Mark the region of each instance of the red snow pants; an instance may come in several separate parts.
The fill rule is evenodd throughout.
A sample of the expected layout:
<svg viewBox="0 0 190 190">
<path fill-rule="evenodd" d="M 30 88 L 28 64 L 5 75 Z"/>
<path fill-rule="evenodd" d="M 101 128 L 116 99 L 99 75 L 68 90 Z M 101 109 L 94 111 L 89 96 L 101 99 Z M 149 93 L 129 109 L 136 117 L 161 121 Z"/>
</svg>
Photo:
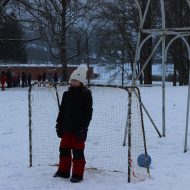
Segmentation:
<svg viewBox="0 0 190 190">
<path fill-rule="evenodd" d="M 6 90 L 5 89 L 5 81 L 1 81 L 2 85 L 2 91 Z"/>
<path fill-rule="evenodd" d="M 60 143 L 60 150 L 59 148 L 60 154 L 59 167 L 58 169 L 60 172 L 70 174 L 71 168 L 72 165 L 72 176 L 75 177 L 82 179 L 83 177 L 84 172 L 85 164 L 86 163 L 84 155 L 85 141 L 81 140 L 79 140 L 75 134 L 64 133 L 64 134 Z"/>
</svg>

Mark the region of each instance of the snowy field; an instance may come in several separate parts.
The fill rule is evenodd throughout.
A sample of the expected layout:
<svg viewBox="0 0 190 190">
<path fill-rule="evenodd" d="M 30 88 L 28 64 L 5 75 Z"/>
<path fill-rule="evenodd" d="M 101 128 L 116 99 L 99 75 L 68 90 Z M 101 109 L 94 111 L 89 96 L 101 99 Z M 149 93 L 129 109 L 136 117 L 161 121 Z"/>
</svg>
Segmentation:
<svg viewBox="0 0 190 190">
<path fill-rule="evenodd" d="M 190 185 L 190 151 L 184 154 L 183 154 L 185 130 L 185 122 L 187 98 L 187 87 L 173 87 L 167 84 L 166 91 L 166 97 L 167 101 L 166 106 L 166 138 L 159 138 L 155 130 L 149 120 L 144 114 L 146 136 L 148 151 L 152 158 L 152 162 L 150 170 L 151 174 L 151 179 L 134 184 L 127 184 L 127 174 L 111 172 L 86 170 L 85 172 L 84 181 L 78 184 L 71 184 L 67 179 L 53 178 L 52 176 L 56 170 L 56 167 L 48 166 L 36 166 L 29 169 L 29 160 L 28 151 L 29 147 L 28 142 L 28 92 L 26 88 L 9 89 L 4 92 L 0 91 L 0 160 L 0 190 L 61 190 L 59 189 L 68 190 L 122 190 L 126 189 L 135 190 L 188 190 Z M 143 102 L 153 118 L 159 129 L 161 131 L 161 86 L 156 86 L 154 87 L 140 87 Z"/>
</svg>

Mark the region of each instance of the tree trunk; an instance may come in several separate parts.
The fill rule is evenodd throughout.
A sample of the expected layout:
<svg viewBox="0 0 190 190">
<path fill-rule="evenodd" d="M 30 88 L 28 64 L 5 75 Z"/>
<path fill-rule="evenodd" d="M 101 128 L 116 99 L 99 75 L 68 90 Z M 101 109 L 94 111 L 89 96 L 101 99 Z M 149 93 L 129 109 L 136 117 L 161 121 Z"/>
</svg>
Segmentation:
<svg viewBox="0 0 190 190">
<path fill-rule="evenodd" d="M 176 64 L 174 62 L 174 67 L 173 80 L 173 86 L 176 86 L 177 82 L 177 77 Z"/>
<path fill-rule="evenodd" d="M 62 68 L 62 73 L 63 71 L 62 76 L 63 74 L 62 78 L 65 83 L 68 79 L 67 72 L 67 60 L 66 43 L 66 13 L 67 5 L 67 1 L 63 0 L 62 1 L 62 15 L 61 19 L 62 17 L 61 24 L 62 24 L 61 27 L 61 34 L 60 49 L 60 53 Z"/>
<path fill-rule="evenodd" d="M 122 65 L 122 86 L 124 86 L 124 67 L 125 59 L 124 54 L 123 52 Z"/>
<path fill-rule="evenodd" d="M 144 74 L 144 84 L 152 84 L 152 64 L 150 61 L 149 63 L 145 69 Z"/>
<path fill-rule="evenodd" d="M 87 71 L 87 83 L 90 84 L 90 71 L 89 73 L 90 64 L 89 51 L 90 51 L 89 48 L 89 38 L 88 33 L 86 30 L 85 33 L 86 37 L 85 35 L 86 39 L 86 62 L 88 70 Z"/>
<path fill-rule="evenodd" d="M 149 40 L 142 49 L 141 52 L 141 61 L 142 63 L 141 62 L 142 66 L 144 64 L 151 53 L 152 45 L 152 40 Z M 152 61 L 151 59 L 144 70 L 144 84 L 152 84 Z M 146 35 L 144 33 L 142 36 L 142 41 L 145 37 L 146 39 Z"/>
<path fill-rule="evenodd" d="M 140 62 L 138 62 L 138 73 L 139 73 L 143 66 L 143 64 L 140 60 Z M 139 81 L 142 86 L 143 83 L 143 73 L 142 73 L 139 78 Z"/>
<path fill-rule="evenodd" d="M 143 47 L 141 51 L 141 59 L 143 65 L 147 59 L 150 55 L 152 50 L 152 39 L 151 39 L 147 41 Z M 144 84 L 152 84 L 152 59 L 151 59 L 148 64 L 144 70 Z M 150 7 L 147 14 L 147 18 L 145 24 L 144 23 L 144 28 L 150 28 L 152 27 L 151 8 L 152 7 Z M 147 34 L 142 34 L 142 40 L 140 41 L 143 41 L 147 36 Z M 143 8 L 145 11 L 146 4 L 143 3 Z"/>
</svg>

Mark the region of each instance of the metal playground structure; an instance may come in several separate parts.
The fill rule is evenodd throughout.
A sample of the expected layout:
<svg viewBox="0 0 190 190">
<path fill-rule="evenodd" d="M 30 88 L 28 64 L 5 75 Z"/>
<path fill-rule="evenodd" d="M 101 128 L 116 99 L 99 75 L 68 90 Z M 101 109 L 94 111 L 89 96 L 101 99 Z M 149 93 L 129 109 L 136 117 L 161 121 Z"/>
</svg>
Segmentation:
<svg viewBox="0 0 190 190">
<path fill-rule="evenodd" d="M 165 67 L 167 60 L 168 50 L 173 43 L 175 41 L 179 39 L 184 43 L 187 49 L 188 57 L 188 61 L 190 65 L 190 46 L 190 45 L 186 37 L 190 36 L 190 27 L 171 28 L 167 28 L 166 25 L 166 14 L 165 1 L 163 0 L 159 0 L 161 13 L 161 27 L 159 28 L 154 28 L 146 29 L 144 28 L 144 24 L 147 18 L 147 14 L 149 9 L 152 2 L 152 0 L 147 0 L 147 2 L 146 7 L 144 13 L 142 10 L 140 4 L 138 0 L 134 0 L 135 3 L 137 7 L 139 14 L 139 29 L 137 42 L 135 59 L 133 64 L 133 68 L 132 85 L 136 85 L 136 81 L 137 81 L 152 57 L 155 53 L 159 46 L 161 45 L 162 49 L 162 136 L 165 137 L 166 135 L 166 116 L 165 112 L 166 108 L 165 103 L 166 105 L 165 90 L 165 79 L 166 71 Z M 140 73 L 136 74 L 136 69 L 135 69 L 140 58 L 140 54 L 143 46 L 148 40 L 155 37 L 159 40 L 154 44 L 153 43 L 153 48 L 149 56 L 145 62 L 142 68 L 139 72 Z M 188 151 L 187 145 L 188 133 L 189 117 L 190 95 L 190 66 L 189 67 L 189 79 L 188 86 L 187 107 L 186 116 L 185 137 L 184 152 Z M 185 0 L 188 6 L 190 12 L 190 0 Z M 142 40 L 142 34 L 147 34 L 146 38 Z M 167 39 L 168 42 L 166 44 L 166 39 Z M 169 39 L 166 37 L 170 37 L 170 39 Z"/>
</svg>

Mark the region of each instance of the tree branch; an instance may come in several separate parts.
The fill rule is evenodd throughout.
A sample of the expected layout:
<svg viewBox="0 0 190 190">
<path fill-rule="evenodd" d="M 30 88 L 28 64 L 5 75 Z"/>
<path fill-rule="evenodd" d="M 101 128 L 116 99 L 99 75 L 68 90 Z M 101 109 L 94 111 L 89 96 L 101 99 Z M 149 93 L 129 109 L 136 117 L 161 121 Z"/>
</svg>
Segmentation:
<svg viewBox="0 0 190 190">
<path fill-rule="evenodd" d="M 27 42 L 25 43 L 35 41 L 40 39 L 43 37 L 37 37 L 39 38 L 29 39 L 11 39 L 3 38 L 5 39 L 0 39 L 1 42 L 8 41 L 14 41 L 12 42 L 17 41 Z"/>
</svg>

